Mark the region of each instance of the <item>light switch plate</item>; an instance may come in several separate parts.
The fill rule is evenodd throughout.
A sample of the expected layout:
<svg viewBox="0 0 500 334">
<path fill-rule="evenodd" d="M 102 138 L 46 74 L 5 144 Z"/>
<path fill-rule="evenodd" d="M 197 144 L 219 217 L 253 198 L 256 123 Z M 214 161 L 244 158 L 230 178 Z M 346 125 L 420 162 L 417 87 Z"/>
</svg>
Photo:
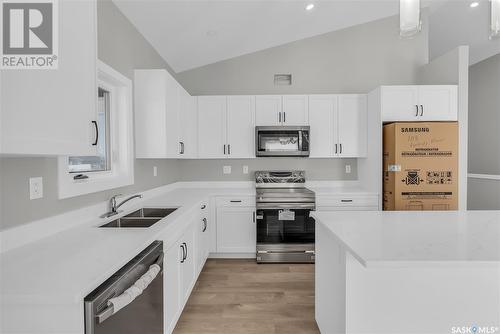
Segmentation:
<svg viewBox="0 0 500 334">
<path fill-rule="evenodd" d="M 42 198 L 43 198 L 43 178 L 41 177 L 34 177 L 29 179 L 30 199 L 31 200 Z"/>
<path fill-rule="evenodd" d="M 350 174 L 351 172 L 351 165 L 345 165 L 345 173 Z"/>
<path fill-rule="evenodd" d="M 248 166 L 244 165 L 243 168 L 243 174 L 248 174 L 249 172 Z"/>
<path fill-rule="evenodd" d="M 223 174 L 231 174 L 231 166 L 223 166 Z"/>
</svg>

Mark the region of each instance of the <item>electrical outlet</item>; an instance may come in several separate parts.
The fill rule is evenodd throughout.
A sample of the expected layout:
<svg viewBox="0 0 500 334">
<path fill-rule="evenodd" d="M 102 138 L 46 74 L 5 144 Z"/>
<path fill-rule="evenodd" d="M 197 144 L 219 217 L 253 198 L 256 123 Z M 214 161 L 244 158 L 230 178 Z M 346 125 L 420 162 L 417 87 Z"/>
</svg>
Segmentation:
<svg viewBox="0 0 500 334">
<path fill-rule="evenodd" d="M 30 199 L 31 200 L 42 198 L 43 198 L 43 178 L 41 177 L 34 177 L 29 179 Z"/>
<path fill-rule="evenodd" d="M 351 172 L 351 165 L 345 165 L 345 173 L 350 174 Z"/>
<path fill-rule="evenodd" d="M 231 174 L 231 166 L 223 166 L 223 174 Z"/>
<path fill-rule="evenodd" d="M 248 174 L 249 172 L 248 166 L 246 165 L 244 165 L 243 168 L 243 174 Z"/>
<path fill-rule="evenodd" d="M 153 166 L 153 175 L 155 178 L 158 174 L 158 171 L 157 166 Z"/>
</svg>

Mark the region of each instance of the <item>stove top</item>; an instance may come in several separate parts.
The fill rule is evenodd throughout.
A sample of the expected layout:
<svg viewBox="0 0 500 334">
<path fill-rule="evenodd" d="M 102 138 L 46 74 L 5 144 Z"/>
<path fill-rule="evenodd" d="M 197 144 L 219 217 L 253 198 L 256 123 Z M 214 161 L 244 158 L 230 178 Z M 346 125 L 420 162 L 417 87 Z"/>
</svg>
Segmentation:
<svg viewBox="0 0 500 334">
<path fill-rule="evenodd" d="M 311 209 L 315 209 L 315 193 L 304 187 L 305 181 L 305 171 L 258 171 L 256 174 L 256 202 L 257 208 L 284 208 L 297 209 L 302 208 Z"/>
</svg>

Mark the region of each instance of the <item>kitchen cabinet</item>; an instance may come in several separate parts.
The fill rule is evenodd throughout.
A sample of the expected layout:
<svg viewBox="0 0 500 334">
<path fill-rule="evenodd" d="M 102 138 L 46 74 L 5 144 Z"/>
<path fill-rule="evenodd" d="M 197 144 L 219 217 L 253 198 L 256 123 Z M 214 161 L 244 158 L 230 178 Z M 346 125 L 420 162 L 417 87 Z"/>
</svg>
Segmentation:
<svg viewBox="0 0 500 334">
<path fill-rule="evenodd" d="M 315 158 L 344 157 L 361 157 L 366 156 L 367 146 L 367 106 L 366 95 L 360 94 L 344 94 L 342 95 L 311 95 L 309 98 L 309 118 L 311 130 L 311 146 L 310 157 Z"/>
<path fill-rule="evenodd" d="M 403 121 L 458 121 L 458 94 L 456 85 L 415 85 L 411 86 L 381 86 L 382 117 L 384 122 Z"/>
<path fill-rule="evenodd" d="M 379 199 L 378 195 L 373 195 L 347 194 L 345 195 L 317 195 L 316 199 L 317 211 L 379 211 Z"/>
<path fill-rule="evenodd" d="M 197 231 L 197 238 L 196 242 L 197 254 L 197 273 L 201 272 L 202 269 L 208 257 L 210 248 L 210 234 L 212 230 L 211 225 L 211 221 L 208 207 L 207 202 L 202 202 L 200 209 L 200 215 L 198 220 Z"/>
<path fill-rule="evenodd" d="M 196 261 L 196 253 L 197 251 L 195 241 L 196 228 L 195 219 L 191 217 L 188 228 L 176 242 L 170 244 L 165 253 L 164 262 L 164 295 L 165 329 L 167 333 L 173 332 L 176 324 L 188 299 L 196 280 L 198 274 L 195 269 Z"/>
<path fill-rule="evenodd" d="M 195 107 L 188 95 L 180 85 L 165 69 L 149 69 L 145 70 L 136 70 L 134 74 L 134 85 L 136 158 L 181 158 L 189 145 L 190 152 L 195 152 L 192 146 L 192 133 L 196 131 L 195 112 L 188 109 Z M 182 138 L 188 135 L 190 140 Z"/>
<path fill-rule="evenodd" d="M 256 96 L 256 102 L 255 100 L 256 108 L 256 126 L 274 126 L 281 125 L 282 119 L 281 120 L 282 104 L 282 96 L 266 95 L 261 96 Z"/>
<path fill-rule="evenodd" d="M 96 155 L 96 146 L 92 145 L 96 137 L 95 127 L 92 122 L 97 120 L 97 22 L 96 1 L 59 1 L 59 59 L 58 68 L 53 70 L 2 70 L 0 76 L 1 85 L 0 102 L 1 106 L 0 153 L 7 154 L 36 155 L 76 155 L 83 156 Z"/>
<path fill-rule="evenodd" d="M 198 133 L 196 97 L 191 96 L 183 87 L 180 87 L 180 104 L 179 127 L 180 134 L 179 135 L 179 142 L 180 146 L 179 151 L 179 158 L 192 159 L 197 157 L 198 149 L 197 137 Z"/>
<path fill-rule="evenodd" d="M 255 108 L 255 99 L 251 96 L 204 96 L 198 98 L 198 154 L 200 158 L 249 158 L 254 157 L 254 140 Z"/>
<path fill-rule="evenodd" d="M 283 98 L 282 123 L 281 125 L 288 126 L 298 126 L 309 125 L 308 95 L 284 95 Z"/>
<path fill-rule="evenodd" d="M 198 154 L 199 158 L 225 158 L 227 150 L 225 141 L 226 123 L 226 112 L 227 108 L 225 96 L 200 96 L 198 99 Z"/>
<path fill-rule="evenodd" d="M 308 96 L 304 95 L 288 95 L 282 96 L 268 95 L 256 96 L 256 126 L 296 126 L 307 125 L 309 124 L 308 101 Z"/>
<path fill-rule="evenodd" d="M 250 199 L 233 198 L 226 204 L 217 200 L 217 253 L 256 253 L 256 233 L 255 210 L 255 204 L 251 206 L 248 204 Z"/>
</svg>

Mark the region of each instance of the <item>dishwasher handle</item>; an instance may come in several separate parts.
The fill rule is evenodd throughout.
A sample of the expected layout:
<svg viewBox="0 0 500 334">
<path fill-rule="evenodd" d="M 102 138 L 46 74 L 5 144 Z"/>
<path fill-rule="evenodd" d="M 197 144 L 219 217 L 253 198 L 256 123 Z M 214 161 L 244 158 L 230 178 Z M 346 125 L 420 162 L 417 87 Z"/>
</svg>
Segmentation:
<svg viewBox="0 0 500 334">
<path fill-rule="evenodd" d="M 124 295 L 129 293 L 129 290 L 135 287 L 135 291 L 127 302 L 116 310 L 113 304 L 108 300 L 108 306 L 102 311 L 95 316 L 97 324 L 100 324 L 129 304 L 137 298 L 149 285 L 162 271 L 163 265 L 164 254 L 165 253 L 161 252 L 156 261 L 149 268 L 147 272 L 143 275 L 119 296 L 113 298 L 118 298 Z M 151 275 L 151 279 L 145 279 L 146 275 Z M 136 283 L 138 286 L 142 285 L 142 289 L 136 287 Z M 141 291 L 137 291 L 138 288 Z M 155 268 L 159 267 L 159 269 Z"/>
</svg>

